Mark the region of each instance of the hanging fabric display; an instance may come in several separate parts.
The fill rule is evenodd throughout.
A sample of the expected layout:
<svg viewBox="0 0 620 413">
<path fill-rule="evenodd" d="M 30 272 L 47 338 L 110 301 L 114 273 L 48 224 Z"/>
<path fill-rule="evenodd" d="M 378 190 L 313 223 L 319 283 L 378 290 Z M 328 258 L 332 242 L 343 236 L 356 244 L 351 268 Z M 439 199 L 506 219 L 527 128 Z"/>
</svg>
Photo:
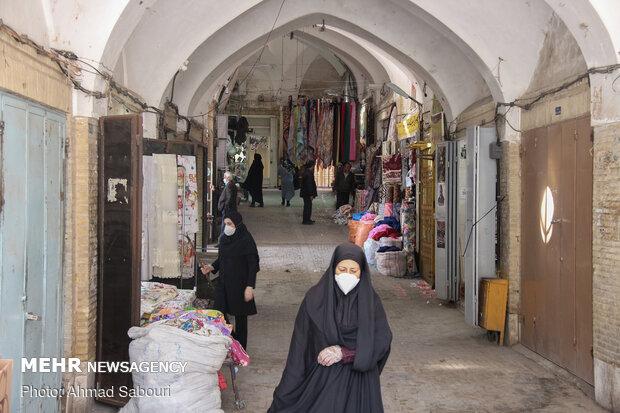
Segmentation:
<svg viewBox="0 0 620 413">
<path fill-rule="evenodd" d="M 152 243 L 152 276 L 162 278 L 180 278 L 180 267 L 177 224 L 178 214 L 177 163 L 176 155 L 170 154 L 154 154 L 153 159 L 154 188 L 153 193 L 155 214 L 154 215 Z"/>
<path fill-rule="evenodd" d="M 284 153 L 288 153 L 289 147 L 289 133 L 291 122 L 292 101 L 292 97 L 289 95 L 287 104 L 283 108 L 283 144 L 284 148 L 283 149 Z"/>
<path fill-rule="evenodd" d="M 332 165 L 332 153 L 334 129 L 334 114 L 333 105 L 327 101 L 320 103 L 318 115 L 319 117 L 319 140 L 317 144 L 317 158 L 324 168 Z"/>
<path fill-rule="evenodd" d="M 401 182 L 402 167 L 401 165 L 402 159 L 401 154 L 382 156 L 382 178 L 384 184 L 396 184 Z"/>
<path fill-rule="evenodd" d="M 357 112 L 357 106 L 355 101 L 351 101 L 349 107 L 350 105 L 350 125 L 349 148 L 349 154 L 348 161 L 355 161 L 357 157 L 357 116 L 356 110 Z"/>
<path fill-rule="evenodd" d="M 283 107 L 283 140 L 284 152 L 293 163 L 300 166 L 310 160 L 316 160 L 318 165 L 328 169 L 334 162 L 354 161 L 357 159 L 359 129 L 357 112 L 358 106 L 356 101 L 335 103 L 331 100 L 300 98 L 296 102 L 290 97 L 287 105 Z"/>
<path fill-rule="evenodd" d="M 178 239 L 181 262 L 181 274 L 183 278 L 190 278 L 194 276 L 195 235 L 198 231 L 198 217 L 197 206 L 198 192 L 196 176 L 196 158 L 192 156 L 177 155 L 177 217 Z"/>
</svg>

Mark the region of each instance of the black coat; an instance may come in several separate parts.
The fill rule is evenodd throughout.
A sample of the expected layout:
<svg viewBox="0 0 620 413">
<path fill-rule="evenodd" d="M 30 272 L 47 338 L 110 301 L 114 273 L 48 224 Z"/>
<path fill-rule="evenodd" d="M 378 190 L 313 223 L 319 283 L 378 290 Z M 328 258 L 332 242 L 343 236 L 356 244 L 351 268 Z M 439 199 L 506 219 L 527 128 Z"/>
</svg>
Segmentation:
<svg viewBox="0 0 620 413">
<path fill-rule="evenodd" d="M 325 413 L 382 413 L 383 409 L 380 384 L 380 375 L 389 355 L 392 335 L 382 303 L 371 284 L 370 273 L 363 251 L 352 243 L 337 246 L 328 269 L 318 283 L 308 291 L 301 305 L 296 319 L 285 369 L 281 381 L 275 391 L 269 413 Z M 359 263 L 362 270 L 359 284 L 345 296 L 338 287 L 334 279 L 336 265 L 344 259 L 352 259 Z M 328 367 L 318 364 L 317 357 L 323 349 L 333 345 L 339 345 L 356 351 L 353 363 L 339 362 Z"/>
<path fill-rule="evenodd" d="M 255 158 L 248 172 L 246 179 L 244 183 L 244 188 L 248 190 L 252 196 L 254 202 L 255 201 L 262 202 L 262 194 L 263 172 L 264 167 L 260 158 Z"/>
<path fill-rule="evenodd" d="M 335 182 L 335 188 L 337 192 L 348 193 L 354 193 L 355 189 L 355 176 L 351 171 L 346 177 L 343 171 L 338 171 Z"/>
<path fill-rule="evenodd" d="M 243 223 L 240 223 L 232 237 L 222 234 L 220 238 L 218 257 L 212 265 L 215 273 L 219 273 L 216 289 L 216 309 L 231 315 L 253 315 L 257 313 L 254 299 L 248 302 L 244 301 L 244 292 L 246 287 L 255 287 L 257 274 L 260 270 L 259 257 L 255 241 Z"/>
<path fill-rule="evenodd" d="M 300 197 L 304 198 L 305 197 L 317 197 L 317 186 L 314 177 L 314 173 L 313 168 L 306 167 L 303 172 L 301 180 Z"/>
</svg>

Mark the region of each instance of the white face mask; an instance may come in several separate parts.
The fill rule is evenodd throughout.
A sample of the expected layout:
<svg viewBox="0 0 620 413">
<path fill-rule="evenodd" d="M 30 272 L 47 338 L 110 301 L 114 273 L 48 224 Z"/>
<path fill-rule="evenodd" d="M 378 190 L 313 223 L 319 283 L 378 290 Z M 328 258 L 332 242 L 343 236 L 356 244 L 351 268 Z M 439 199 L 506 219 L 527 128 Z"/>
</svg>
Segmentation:
<svg viewBox="0 0 620 413">
<path fill-rule="evenodd" d="M 230 236 L 231 236 L 235 233 L 236 229 L 237 228 L 227 225 L 225 225 L 224 232 L 225 235 Z"/>
<path fill-rule="evenodd" d="M 353 274 L 347 273 L 341 273 L 336 275 L 335 276 L 335 280 L 342 292 L 346 295 L 359 283 L 359 278 Z"/>
<path fill-rule="evenodd" d="M 223 181 L 225 185 L 228 183 L 227 179 L 225 178 L 224 177 Z"/>
</svg>

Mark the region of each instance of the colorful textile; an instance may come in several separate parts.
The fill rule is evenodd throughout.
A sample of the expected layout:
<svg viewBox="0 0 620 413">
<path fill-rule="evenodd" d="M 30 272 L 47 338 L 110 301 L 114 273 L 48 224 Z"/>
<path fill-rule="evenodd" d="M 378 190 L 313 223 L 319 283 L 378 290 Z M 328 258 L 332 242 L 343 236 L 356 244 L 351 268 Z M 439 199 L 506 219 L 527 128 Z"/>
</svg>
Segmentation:
<svg viewBox="0 0 620 413">
<path fill-rule="evenodd" d="M 368 236 L 375 240 L 379 240 L 380 238 L 387 237 L 398 238 L 400 233 L 386 224 L 381 224 L 383 225 L 379 225 L 371 230 Z"/>
<path fill-rule="evenodd" d="M 394 155 L 388 155 L 382 157 L 382 179 L 384 184 L 389 183 L 401 183 L 402 170 L 401 168 L 402 158 L 400 154 Z"/>
<path fill-rule="evenodd" d="M 394 217 L 390 216 L 386 216 L 385 218 L 377 222 L 377 225 L 387 224 L 388 225 L 396 230 L 400 232 L 401 228 L 400 222 Z"/>
<path fill-rule="evenodd" d="M 394 204 L 390 202 L 386 202 L 384 207 L 383 210 L 383 215 L 386 217 L 391 217 L 394 212 Z"/>
<path fill-rule="evenodd" d="M 377 215 L 373 213 L 368 213 L 368 212 L 364 214 L 361 219 L 363 221 L 373 221 L 376 219 Z"/>
<path fill-rule="evenodd" d="M 352 206 L 347 204 L 342 206 L 336 211 L 336 212 L 333 217 L 334 218 L 334 222 L 338 225 L 347 225 L 349 219 L 351 219 L 351 214 Z"/>
<path fill-rule="evenodd" d="M 334 135 L 334 108 L 332 104 L 328 102 L 319 102 L 319 110 L 318 114 L 319 118 L 319 126 L 317 148 L 317 160 L 321 163 L 323 167 L 329 167 L 332 163 L 332 154 Z"/>
<path fill-rule="evenodd" d="M 190 278 L 194 276 L 195 242 L 195 235 L 198 231 L 198 208 L 197 203 L 198 197 L 198 193 L 196 173 L 196 158 L 193 156 L 177 155 L 177 180 L 178 192 L 177 199 L 178 205 L 177 209 L 178 215 L 177 223 L 178 231 L 178 240 L 181 263 L 181 274 L 183 278 Z"/>
<path fill-rule="evenodd" d="M 283 153 L 288 153 L 289 145 L 289 132 L 291 124 L 292 99 L 292 96 L 289 95 L 287 104 L 283 106 L 283 126 L 282 139 L 284 148 L 283 149 Z"/>
<path fill-rule="evenodd" d="M 217 372 L 218 378 L 218 386 L 221 392 L 227 389 L 228 387 L 226 379 L 224 375 L 221 371 L 221 370 Z"/>
<path fill-rule="evenodd" d="M 158 310 L 160 308 L 168 301 L 175 299 L 178 295 L 178 291 L 175 286 L 156 282 L 141 282 L 141 313 L 151 313 Z"/>
<path fill-rule="evenodd" d="M 350 129 L 349 150 L 349 154 L 348 161 L 355 161 L 357 156 L 357 118 L 356 114 L 357 109 L 356 102 L 352 101 L 350 104 Z"/>
<path fill-rule="evenodd" d="M 355 221 L 361 221 L 363 216 L 365 215 L 365 212 L 359 212 L 352 214 L 351 218 Z"/>
<path fill-rule="evenodd" d="M 229 350 L 229 355 L 233 362 L 238 365 L 243 366 L 248 366 L 250 362 L 250 358 L 249 356 L 241 344 L 235 339 L 232 340 L 231 346 Z"/>
</svg>

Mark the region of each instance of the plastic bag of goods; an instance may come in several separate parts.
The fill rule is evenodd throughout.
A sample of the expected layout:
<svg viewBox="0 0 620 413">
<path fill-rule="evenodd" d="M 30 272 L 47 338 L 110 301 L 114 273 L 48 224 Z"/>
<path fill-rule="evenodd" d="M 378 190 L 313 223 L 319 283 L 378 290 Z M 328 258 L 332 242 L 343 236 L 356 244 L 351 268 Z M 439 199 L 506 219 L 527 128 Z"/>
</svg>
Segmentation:
<svg viewBox="0 0 620 413">
<path fill-rule="evenodd" d="M 375 253 L 377 270 L 384 275 L 395 277 L 402 277 L 406 275 L 407 271 L 407 261 L 406 259 L 407 251 L 395 251 L 393 252 L 379 252 Z"/>
<path fill-rule="evenodd" d="M 358 227 L 360 222 L 359 221 L 349 220 L 348 223 L 348 236 L 349 242 L 355 243 L 355 237 L 356 239 L 357 229 Z"/>
<path fill-rule="evenodd" d="M 375 265 L 376 263 L 376 256 L 375 258 L 376 253 L 379 248 L 379 242 L 371 238 L 369 238 L 364 242 L 364 246 L 363 248 L 365 253 L 366 259 L 369 265 Z"/>
<path fill-rule="evenodd" d="M 364 242 L 368 239 L 370 231 L 374 228 L 374 221 L 360 221 L 358 225 L 355 240 L 355 244 L 363 248 Z"/>
<path fill-rule="evenodd" d="M 182 371 L 171 372 L 132 372 L 134 391 L 159 392 L 157 397 L 133 397 L 130 401 L 120 412 L 124 413 L 143 412 L 166 412 L 223 413 L 217 373 L 220 369 L 228 353 L 231 339 L 223 335 L 204 336 L 190 333 L 175 327 L 155 323 L 144 327 L 133 327 L 127 332 L 132 340 L 129 347 L 130 362 L 176 362 L 187 363 Z"/>
<path fill-rule="evenodd" d="M 381 237 L 379 241 L 379 246 L 377 249 L 380 247 L 396 247 L 400 249 L 404 248 L 403 247 L 403 244 L 402 237 L 397 238 L 385 237 Z"/>
</svg>

